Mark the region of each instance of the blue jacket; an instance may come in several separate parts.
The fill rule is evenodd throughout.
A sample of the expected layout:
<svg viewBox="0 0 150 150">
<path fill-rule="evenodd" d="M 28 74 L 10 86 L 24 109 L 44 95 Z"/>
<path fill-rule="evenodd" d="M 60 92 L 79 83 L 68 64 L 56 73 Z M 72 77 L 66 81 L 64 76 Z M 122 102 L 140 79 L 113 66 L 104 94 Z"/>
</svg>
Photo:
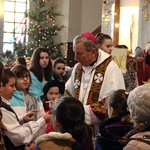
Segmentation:
<svg viewBox="0 0 150 150">
<path fill-rule="evenodd" d="M 44 95 L 43 89 L 44 85 L 43 83 L 39 81 L 35 75 L 30 71 L 31 78 L 31 82 L 32 82 L 30 87 L 29 90 L 30 92 L 34 92 L 36 95 L 36 96 L 40 97 Z"/>
<path fill-rule="evenodd" d="M 40 97 L 44 95 L 43 89 L 44 85 L 44 83 L 39 81 L 35 75 L 30 71 L 31 80 L 32 82 L 29 89 L 30 92 L 34 92 L 36 95 L 36 96 Z M 52 77 L 48 80 L 51 80 L 55 78 Z"/>
<path fill-rule="evenodd" d="M 23 116 L 27 113 L 26 110 L 26 105 L 24 99 L 24 93 L 21 91 L 16 90 L 13 95 L 12 99 L 10 101 L 9 99 L 10 105 L 16 113 L 18 116 Z M 36 92 L 30 91 L 29 90 L 29 94 L 35 98 L 36 100 L 36 109 L 37 109 L 39 110 L 37 114 L 36 115 L 36 120 L 45 113 L 44 110 L 43 104 L 40 98 L 38 97 L 37 96 Z"/>
</svg>

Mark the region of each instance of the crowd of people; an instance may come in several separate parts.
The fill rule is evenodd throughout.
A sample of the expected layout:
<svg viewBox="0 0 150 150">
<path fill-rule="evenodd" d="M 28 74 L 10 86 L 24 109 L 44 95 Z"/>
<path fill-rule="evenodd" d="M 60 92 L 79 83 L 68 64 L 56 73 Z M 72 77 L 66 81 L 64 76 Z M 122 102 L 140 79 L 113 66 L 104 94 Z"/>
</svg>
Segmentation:
<svg viewBox="0 0 150 150">
<path fill-rule="evenodd" d="M 65 61 L 61 58 L 57 58 L 52 63 L 48 50 L 42 47 L 35 48 L 28 65 L 23 57 L 17 59 L 12 68 L 7 67 L 0 62 L 0 92 L 1 96 L 0 101 L 0 129 L 1 139 L 0 150 L 44 150 L 51 149 L 64 150 L 110 150 L 128 150 L 132 149 L 150 150 L 150 124 L 149 117 L 150 95 L 150 83 L 148 83 L 150 76 L 150 43 L 147 44 L 145 51 L 140 47 L 135 47 L 135 56 L 127 56 L 126 73 L 122 73 L 120 68 L 114 61 L 111 55 L 113 49 L 113 42 L 110 36 L 102 33 L 94 35 L 88 31 L 74 37 L 73 44 L 73 50 L 75 54 L 75 59 L 78 63 L 75 64 L 69 77 L 67 75 Z M 129 49 L 124 45 L 116 45 L 115 47 L 119 49 Z"/>
</svg>

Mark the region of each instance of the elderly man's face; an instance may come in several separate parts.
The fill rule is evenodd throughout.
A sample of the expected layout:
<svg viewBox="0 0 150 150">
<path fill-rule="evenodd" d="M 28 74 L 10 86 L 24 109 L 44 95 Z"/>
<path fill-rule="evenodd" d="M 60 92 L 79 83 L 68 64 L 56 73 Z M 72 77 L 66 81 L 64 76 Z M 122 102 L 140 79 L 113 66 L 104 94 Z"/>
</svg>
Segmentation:
<svg viewBox="0 0 150 150">
<path fill-rule="evenodd" d="M 78 42 L 80 43 L 76 43 L 76 45 L 75 45 L 73 50 L 75 54 L 75 58 L 74 59 L 79 62 L 82 66 L 88 66 L 94 62 L 94 52 L 91 48 L 91 51 L 88 52 L 85 47 L 84 44 L 84 42 Z"/>
</svg>

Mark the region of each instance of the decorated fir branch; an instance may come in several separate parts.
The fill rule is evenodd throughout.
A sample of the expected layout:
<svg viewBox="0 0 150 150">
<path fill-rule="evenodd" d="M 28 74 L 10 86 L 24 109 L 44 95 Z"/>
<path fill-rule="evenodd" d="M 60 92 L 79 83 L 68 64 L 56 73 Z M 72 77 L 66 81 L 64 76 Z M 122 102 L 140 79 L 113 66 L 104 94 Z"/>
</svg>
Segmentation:
<svg viewBox="0 0 150 150">
<path fill-rule="evenodd" d="M 29 53 L 32 53 L 35 48 L 41 46 L 47 48 L 53 57 L 57 57 L 61 55 L 60 44 L 58 43 L 57 45 L 55 42 L 55 37 L 58 36 L 58 32 L 62 30 L 64 27 L 63 25 L 59 25 L 61 26 L 55 24 L 55 18 L 62 15 L 60 13 L 56 11 L 57 6 L 53 6 L 53 4 L 51 0 L 46 0 L 48 1 L 42 0 L 32 0 L 34 1 L 36 6 L 33 10 L 29 12 L 29 21 L 30 19 L 28 32 L 29 38 L 28 47 Z M 49 6 L 49 8 L 46 7 Z"/>
<path fill-rule="evenodd" d="M 61 31 L 64 27 L 64 25 L 57 25 L 55 22 L 57 17 L 62 16 L 60 12 L 57 12 L 57 6 L 54 5 L 52 0 L 31 0 L 30 3 L 30 4 L 32 7 L 27 14 L 28 14 L 28 23 L 26 31 L 27 31 L 27 36 L 28 42 L 22 43 L 18 43 L 14 42 L 14 48 L 16 52 L 17 50 L 17 55 L 26 55 L 31 56 L 33 52 L 33 50 L 40 46 L 41 46 L 48 49 L 51 54 L 52 57 L 61 57 L 62 54 L 61 49 L 61 44 L 59 43 L 55 43 L 55 39 L 58 35 L 59 37 L 59 31 Z"/>
</svg>

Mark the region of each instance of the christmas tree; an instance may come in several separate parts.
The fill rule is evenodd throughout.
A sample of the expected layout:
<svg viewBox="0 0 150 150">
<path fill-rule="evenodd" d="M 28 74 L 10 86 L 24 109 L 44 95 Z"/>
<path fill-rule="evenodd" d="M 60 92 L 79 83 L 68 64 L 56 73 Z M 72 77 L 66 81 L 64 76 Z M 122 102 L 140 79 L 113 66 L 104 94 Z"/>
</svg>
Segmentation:
<svg viewBox="0 0 150 150">
<path fill-rule="evenodd" d="M 52 0 L 33 0 L 31 1 L 32 5 L 30 5 L 34 8 L 28 12 L 29 26 L 28 28 L 27 26 L 27 33 L 26 40 L 27 42 L 22 43 L 24 44 L 18 43 L 21 45 L 16 44 L 15 48 L 20 49 L 16 46 L 18 46 L 21 48 L 20 52 L 23 52 L 30 56 L 31 56 L 35 48 L 40 47 L 40 46 L 45 48 L 49 50 L 50 53 L 53 58 L 60 57 L 62 56 L 61 47 L 60 48 L 60 43 L 55 43 L 55 37 L 58 36 L 58 31 L 60 31 L 65 27 L 62 25 L 56 25 L 55 22 L 55 18 L 59 16 L 62 16 L 61 13 L 56 11 L 56 6 L 54 5 Z M 35 7 L 32 6 L 35 5 Z"/>
<path fill-rule="evenodd" d="M 34 1 L 36 6 L 33 10 L 29 12 L 29 21 L 30 19 L 28 33 L 29 37 L 28 48 L 28 53 L 32 54 L 33 50 L 37 47 L 41 46 L 47 48 L 53 57 L 59 57 L 62 55 L 59 42 L 57 45 L 55 42 L 55 37 L 58 36 L 58 31 L 60 31 L 65 27 L 62 25 L 59 26 L 55 24 L 55 18 L 62 15 L 58 12 L 56 10 L 56 6 L 53 6 L 53 1 L 49 0 L 31 0 Z M 49 8 L 46 7 L 50 6 L 49 7 Z"/>
</svg>

